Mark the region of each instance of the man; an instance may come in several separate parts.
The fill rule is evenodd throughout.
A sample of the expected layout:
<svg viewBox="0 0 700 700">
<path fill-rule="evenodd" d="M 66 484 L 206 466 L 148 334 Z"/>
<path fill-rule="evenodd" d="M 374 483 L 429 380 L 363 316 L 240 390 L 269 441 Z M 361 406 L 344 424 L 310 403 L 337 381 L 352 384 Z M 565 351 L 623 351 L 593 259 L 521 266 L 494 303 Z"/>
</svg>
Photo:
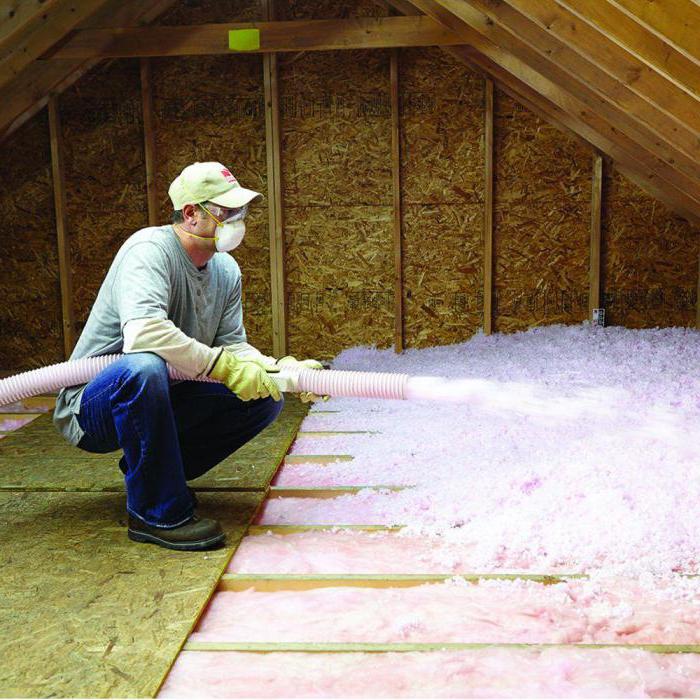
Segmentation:
<svg viewBox="0 0 700 700">
<path fill-rule="evenodd" d="M 242 187 L 222 163 L 192 163 L 171 183 L 169 194 L 174 208 L 173 225 L 143 228 L 129 237 L 117 253 L 102 284 L 83 331 L 70 359 L 123 352 L 123 356 L 86 384 L 62 389 L 58 395 L 53 423 L 70 443 L 88 452 L 104 453 L 123 449 L 120 467 L 125 476 L 129 538 L 139 542 L 150 542 L 173 549 L 199 550 L 220 544 L 225 537 L 218 522 L 195 515 L 196 498 L 185 482 L 204 474 L 275 420 L 284 402 L 271 376 L 280 366 L 297 364 L 320 369 L 319 362 L 288 357 L 277 361 L 248 344 L 242 318 L 240 268 L 229 252 L 243 240 L 247 207 L 263 199 L 261 194 Z M 221 382 L 169 381 L 166 362 L 192 377 L 209 376 Z"/>
</svg>

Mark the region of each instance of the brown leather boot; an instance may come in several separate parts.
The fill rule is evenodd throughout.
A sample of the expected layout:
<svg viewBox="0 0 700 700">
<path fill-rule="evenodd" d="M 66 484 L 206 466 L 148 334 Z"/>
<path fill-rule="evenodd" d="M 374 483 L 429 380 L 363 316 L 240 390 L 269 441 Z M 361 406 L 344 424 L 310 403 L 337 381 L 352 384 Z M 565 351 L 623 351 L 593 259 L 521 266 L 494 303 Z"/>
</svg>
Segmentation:
<svg viewBox="0 0 700 700">
<path fill-rule="evenodd" d="M 178 550 L 202 550 L 211 548 L 223 542 L 225 536 L 218 521 L 211 519 L 201 519 L 195 515 L 185 523 L 175 528 L 166 528 L 151 526 L 129 514 L 128 519 L 128 536 L 132 541 L 153 543 L 166 548 Z"/>
</svg>

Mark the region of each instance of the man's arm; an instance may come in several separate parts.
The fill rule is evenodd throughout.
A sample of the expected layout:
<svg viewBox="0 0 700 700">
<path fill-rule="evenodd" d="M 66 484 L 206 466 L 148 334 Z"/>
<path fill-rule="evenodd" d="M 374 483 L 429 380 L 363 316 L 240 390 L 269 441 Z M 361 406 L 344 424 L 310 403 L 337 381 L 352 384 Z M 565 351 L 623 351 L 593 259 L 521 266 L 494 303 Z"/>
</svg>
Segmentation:
<svg viewBox="0 0 700 700">
<path fill-rule="evenodd" d="M 212 348 L 192 338 L 175 326 L 173 322 L 167 319 L 149 318 L 128 320 L 123 329 L 124 353 L 143 352 L 154 352 L 174 367 L 191 377 L 198 377 L 208 374 L 222 352 L 222 348 Z"/>
</svg>

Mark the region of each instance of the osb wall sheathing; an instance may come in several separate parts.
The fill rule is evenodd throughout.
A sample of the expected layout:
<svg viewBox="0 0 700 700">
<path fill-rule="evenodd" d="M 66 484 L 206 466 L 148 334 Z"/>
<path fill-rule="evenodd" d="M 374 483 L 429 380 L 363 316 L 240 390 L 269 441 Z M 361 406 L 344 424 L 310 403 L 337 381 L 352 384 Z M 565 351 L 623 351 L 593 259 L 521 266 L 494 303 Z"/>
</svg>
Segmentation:
<svg viewBox="0 0 700 700">
<path fill-rule="evenodd" d="M 137 59 L 120 59 L 103 64 L 89 73 L 61 96 L 60 106 L 65 154 L 66 200 L 75 314 L 78 333 L 82 330 L 106 273 L 118 249 L 131 234 L 148 225 L 139 70 Z"/>
<path fill-rule="evenodd" d="M 698 255 L 700 247 L 700 230 L 674 214 L 664 205 L 642 191 L 612 168 L 607 168 L 603 194 L 603 260 L 604 300 L 607 324 L 637 328 L 661 326 L 694 326 L 696 319 L 698 272 Z"/>
<path fill-rule="evenodd" d="M 170 9 L 155 20 L 152 24 L 166 26 L 191 25 L 210 23 L 244 22 L 257 20 L 261 19 L 261 4 L 259 0 L 177 0 Z"/>
<path fill-rule="evenodd" d="M 404 244 L 403 253 L 405 346 L 424 347 L 465 341 L 482 326 L 483 305 L 484 81 L 439 48 L 405 49 L 399 53 L 402 208 Z"/>
<path fill-rule="evenodd" d="M 232 55 L 153 59 L 152 63 L 156 159 L 156 179 L 161 221 L 170 222 L 172 206 L 167 194 L 169 184 L 185 166 L 196 161 L 218 161 L 227 165 L 242 185 L 267 195 L 267 179 L 263 66 L 262 55 Z M 267 199 L 251 208 L 246 220 L 246 236 L 243 243 L 232 253 L 242 270 L 244 322 L 249 342 L 266 354 L 272 353 L 272 339 L 268 207 Z M 237 2 L 213 2 L 179 3 L 159 21 L 163 24 L 196 24 L 204 22 L 246 21 L 260 19 L 260 3 L 252 0 Z"/>
<path fill-rule="evenodd" d="M 4 302 L 0 306 L 0 370 L 21 371 L 64 360 L 61 308 L 48 120 L 45 109 L 3 142 L 0 163 L 0 209 L 3 213 L 3 225 L 0 234 L 0 259 L 2 266 L 0 277 L 0 296 Z"/>
<path fill-rule="evenodd" d="M 388 51 L 337 51 L 282 56 L 279 62 L 282 142 L 282 171 L 284 203 L 289 352 L 299 355 L 329 358 L 344 348 L 359 344 L 375 344 L 384 348 L 392 343 L 393 313 L 393 270 L 390 82 Z M 281 19 L 344 17 L 362 14 L 382 14 L 373 3 L 295 2 L 281 5 L 277 16 Z"/>
<path fill-rule="evenodd" d="M 495 163 L 494 199 L 495 331 L 512 332 L 539 325 L 556 323 L 577 324 L 588 318 L 588 307 L 592 153 L 576 140 L 544 122 L 500 91 L 494 95 Z"/>
</svg>

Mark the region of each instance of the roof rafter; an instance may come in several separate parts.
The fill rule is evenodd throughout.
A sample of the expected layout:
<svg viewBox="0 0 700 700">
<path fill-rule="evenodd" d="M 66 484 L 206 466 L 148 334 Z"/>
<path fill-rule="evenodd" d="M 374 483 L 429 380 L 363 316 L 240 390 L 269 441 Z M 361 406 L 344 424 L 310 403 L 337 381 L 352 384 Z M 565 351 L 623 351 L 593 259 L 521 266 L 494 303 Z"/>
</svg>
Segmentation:
<svg viewBox="0 0 700 700">
<path fill-rule="evenodd" d="M 662 199 L 681 214 L 696 221 L 700 220 L 700 181 L 696 176 L 696 165 L 688 154 L 684 155 L 681 169 L 675 157 L 676 148 L 658 138 L 646 125 L 637 122 L 635 115 L 628 114 L 599 92 L 599 86 L 589 86 L 558 66 L 500 24 L 507 21 L 492 8 L 500 10 L 508 4 L 504 1 L 496 2 L 441 0 L 411 0 L 414 5 L 456 32 L 469 46 L 466 52 L 471 62 L 476 63 L 497 80 L 520 92 L 524 91 L 532 101 L 546 111 L 552 102 L 558 109 L 562 121 L 585 139 L 620 163 L 627 171 L 636 172 L 638 182 L 644 183 L 648 190 Z M 537 36 L 530 22 L 530 40 Z"/>
<path fill-rule="evenodd" d="M 0 140 L 4 139 L 42 109 L 48 102 L 50 95 L 60 93 L 69 87 L 100 61 L 76 59 L 52 63 L 34 61 L 28 65 L 4 87 L 6 94 L 11 94 L 13 98 L 0 101 Z M 151 0 L 147 2 L 140 0 L 112 0 L 83 22 L 80 26 L 103 26 L 107 23 L 116 22 L 123 26 L 151 22 L 173 4 L 175 0 Z"/>
</svg>

